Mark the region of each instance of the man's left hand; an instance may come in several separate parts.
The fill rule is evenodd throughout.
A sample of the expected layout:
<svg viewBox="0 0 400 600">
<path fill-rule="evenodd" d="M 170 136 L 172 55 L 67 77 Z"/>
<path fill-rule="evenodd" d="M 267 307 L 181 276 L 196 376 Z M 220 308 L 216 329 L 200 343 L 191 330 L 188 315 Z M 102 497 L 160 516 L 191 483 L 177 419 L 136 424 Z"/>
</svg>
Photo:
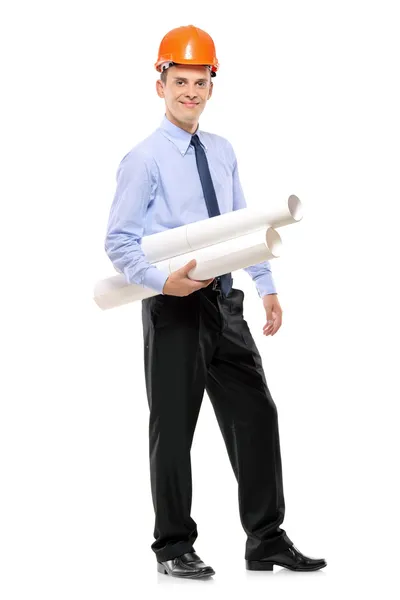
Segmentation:
<svg viewBox="0 0 400 600">
<path fill-rule="evenodd" d="M 281 326 L 282 322 L 282 310 L 278 299 L 276 294 L 266 294 L 262 299 L 264 307 L 266 311 L 267 322 L 263 328 L 263 335 L 274 335 L 278 331 Z"/>
</svg>

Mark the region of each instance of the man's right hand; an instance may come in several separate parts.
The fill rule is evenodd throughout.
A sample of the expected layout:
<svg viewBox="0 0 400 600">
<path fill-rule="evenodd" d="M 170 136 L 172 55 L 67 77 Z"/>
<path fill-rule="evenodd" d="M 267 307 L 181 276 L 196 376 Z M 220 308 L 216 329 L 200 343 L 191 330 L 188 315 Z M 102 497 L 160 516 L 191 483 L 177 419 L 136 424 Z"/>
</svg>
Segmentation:
<svg viewBox="0 0 400 600">
<path fill-rule="evenodd" d="M 182 297 L 186 296 L 200 289 L 208 286 L 214 279 L 213 278 L 203 281 L 192 280 L 188 277 L 188 273 L 195 267 L 197 263 L 196 259 L 192 259 L 191 261 L 179 269 L 171 273 L 164 285 L 162 292 L 165 295 L 170 295 Z"/>
</svg>

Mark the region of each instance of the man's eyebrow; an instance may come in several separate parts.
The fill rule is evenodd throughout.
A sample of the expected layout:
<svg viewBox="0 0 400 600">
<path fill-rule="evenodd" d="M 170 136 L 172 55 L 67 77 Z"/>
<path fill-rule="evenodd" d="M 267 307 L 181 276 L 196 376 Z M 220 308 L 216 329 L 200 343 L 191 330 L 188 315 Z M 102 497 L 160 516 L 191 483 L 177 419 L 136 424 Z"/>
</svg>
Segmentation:
<svg viewBox="0 0 400 600">
<path fill-rule="evenodd" d="M 172 79 L 177 80 L 182 80 L 186 82 L 188 81 L 188 79 L 183 77 L 175 77 Z M 205 78 L 200 78 L 202 79 L 197 79 L 196 82 L 202 81 L 203 83 L 203 81 L 207 82 L 208 80 Z"/>
</svg>

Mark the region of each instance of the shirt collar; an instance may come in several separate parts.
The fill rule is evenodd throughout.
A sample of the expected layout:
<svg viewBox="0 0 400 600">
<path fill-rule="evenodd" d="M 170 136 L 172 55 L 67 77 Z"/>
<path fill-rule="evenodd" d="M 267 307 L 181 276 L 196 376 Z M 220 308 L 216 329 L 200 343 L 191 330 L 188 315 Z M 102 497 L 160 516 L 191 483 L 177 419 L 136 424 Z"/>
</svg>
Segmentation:
<svg viewBox="0 0 400 600">
<path fill-rule="evenodd" d="M 161 132 L 176 146 L 182 155 L 185 155 L 189 147 L 191 140 L 193 134 L 190 133 L 172 123 L 165 114 L 160 125 Z M 194 134 L 197 134 L 201 142 L 207 152 L 207 147 L 204 141 L 203 135 L 201 131 L 199 131 L 199 126 Z"/>
</svg>

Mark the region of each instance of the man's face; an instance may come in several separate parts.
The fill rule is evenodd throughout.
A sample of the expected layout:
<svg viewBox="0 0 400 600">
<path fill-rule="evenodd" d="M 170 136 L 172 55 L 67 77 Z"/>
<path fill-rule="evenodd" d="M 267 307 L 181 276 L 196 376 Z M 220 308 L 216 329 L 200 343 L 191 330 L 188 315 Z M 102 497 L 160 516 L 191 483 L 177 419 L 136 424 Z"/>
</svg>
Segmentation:
<svg viewBox="0 0 400 600">
<path fill-rule="evenodd" d="M 156 84 L 158 96 L 165 98 L 167 116 L 178 124 L 182 124 L 187 128 L 191 129 L 196 128 L 199 118 L 205 107 L 207 100 L 211 97 L 213 84 L 211 82 L 211 74 L 209 69 L 205 66 L 181 65 L 175 65 L 168 68 L 167 80 L 165 85 L 158 79 Z"/>
</svg>

